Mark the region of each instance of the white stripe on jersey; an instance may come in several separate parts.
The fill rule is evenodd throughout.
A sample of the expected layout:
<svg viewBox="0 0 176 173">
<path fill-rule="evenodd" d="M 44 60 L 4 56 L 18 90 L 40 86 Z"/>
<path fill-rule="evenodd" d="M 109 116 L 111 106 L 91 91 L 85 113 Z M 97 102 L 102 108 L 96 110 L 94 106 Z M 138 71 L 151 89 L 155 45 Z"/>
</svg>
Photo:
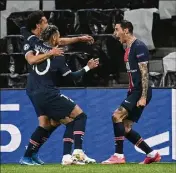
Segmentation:
<svg viewBox="0 0 176 173">
<path fill-rule="evenodd" d="M 35 36 L 36 37 L 35 35 L 32 35 L 27 38 L 28 41 L 33 37 Z"/>
<path fill-rule="evenodd" d="M 73 71 L 70 70 L 68 71 L 61 76 L 66 76 Z"/>
</svg>

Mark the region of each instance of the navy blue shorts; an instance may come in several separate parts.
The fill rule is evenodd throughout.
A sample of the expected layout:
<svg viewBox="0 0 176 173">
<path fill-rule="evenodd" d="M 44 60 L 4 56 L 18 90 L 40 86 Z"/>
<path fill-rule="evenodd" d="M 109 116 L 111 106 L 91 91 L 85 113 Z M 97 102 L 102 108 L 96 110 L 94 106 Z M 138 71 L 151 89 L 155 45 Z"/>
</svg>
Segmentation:
<svg viewBox="0 0 176 173">
<path fill-rule="evenodd" d="M 71 114 L 76 105 L 71 99 L 63 95 L 58 93 L 44 92 L 37 92 L 35 93 L 27 93 L 35 109 L 36 113 L 38 117 L 42 115 L 48 116 L 48 118 L 58 121 L 61 119 L 63 119 Z"/>
<path fill-rule="evenodd" d="M 128 117 L 126 118 L 134 122 L 138 122 L 138 121 L 140 118 L 145 107 L 138 107 L 136 106 L 141 96 L 141 92 L 139 91 L 133 91 L 130 93 L 128 93 L 127 98 L 122 102 L 121 106 L 125 108 L 128 112 Z M 149 103 L 152 97 L 152 89 L 150 88 L 148 89 L 147 100 L 147 104 Z"/>
</svg>

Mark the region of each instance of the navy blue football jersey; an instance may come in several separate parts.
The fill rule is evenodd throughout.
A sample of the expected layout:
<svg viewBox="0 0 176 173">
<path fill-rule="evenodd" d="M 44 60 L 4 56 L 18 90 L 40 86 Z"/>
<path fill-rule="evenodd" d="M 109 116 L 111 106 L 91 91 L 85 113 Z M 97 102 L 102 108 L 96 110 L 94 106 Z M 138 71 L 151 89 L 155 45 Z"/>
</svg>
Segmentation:
<svg viewBox="0 0 176 173">
<path fill-rule="evenodd" d="M 31 92 L 35 91 L 45 91 L 50 90 L 58 92 L 58 90 L 56 87 L 56 82 L 58 79 L 58 74 L 64 76 L 68 75 L 71 71 L 65 61 L 65 57 L 63 56 L 56 56 L 58 57 L 53 57 L 49 58 L 42 62 L 38 64 L 32 66 L 32 70 L 29 75 L 27 85 L 27 90 Z M 35 44 L 35 50 L 30 49 L 31 47 L 27 50 L 29 51 L 27 52 L 32 51 L 37 55 L 38 54 L 46 53 L 48 51 L 50 51 L 51 47 L 48 46 L 43 43 L 40 44 L 42 45 L 37 44 L 36 46 Z"/>
<path fill-rule="evenodd" d="M 130 91 L 137 90 L 141 90 L 142 92 L 142 87 L 141 74 L 138 63 L 141 62 L 148 62 L 149 60 L 149 52 L 147 46 L 141 41 L 137 39 L 132 43 L 131 47 L 126 49 L 125 52 L 124 59 L 126 66 L 127 71 L 129 78 L 129 89 Z"/>
<path fill-rule="evenodd" d="M 71 71 L 65 61 L 65 57 L 63 56 L 60 56 L 56 57 L 52 57 L 38 64 L 32 65 L 31 66 L 30 74 L 29 74 L 26 88 L 28 92 L 33 92 L 50 90 L 55 91 L 58 93 L 58 89 L 56 87 L 56 81 L 58 80 L 57 75 L 59 74 L 63 76 L 65 76 L 71 72 Z M 23 51 L 26 57 L 28 53 L 31 52 L 35 55 L 46 53 L 52 49 L 53 48 L 47 45 L 41 40 L 37 37 L 36 36 L 31 34 L 32 35 L 28 35 L 28 38 L 26 38 L 24 43 L 23 50 Z"/>
</svg>

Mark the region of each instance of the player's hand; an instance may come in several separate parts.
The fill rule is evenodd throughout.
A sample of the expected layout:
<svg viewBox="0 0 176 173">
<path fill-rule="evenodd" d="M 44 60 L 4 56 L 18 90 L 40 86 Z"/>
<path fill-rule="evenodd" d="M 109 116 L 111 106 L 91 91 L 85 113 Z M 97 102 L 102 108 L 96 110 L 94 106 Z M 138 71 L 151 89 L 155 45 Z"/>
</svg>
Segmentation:
<svg viewBox="0 0 176 173">
<path fill-rule="evenodd" d="M 137 103 L 137 107 L 145 107 L 146 105 L 146 98 L 142 97 L 141 97 Z"/>
<path fill-rule="evenodd" d="M 60 48 L 54 47 L 51 51 L 50 49 L 50 54 L 53 56 L 63 56 L 64 52 L 62 48 Z"/>
<path fill-rule="evenodd" d="M 95 59 L 90 59 L 87 64 L 88 65 L 90 69 L 94 69 L 94 68 L 98 67 L 99 63 L 99 58 Z"/>
<path fill-rule="evenodd" d="M 88 42 L 89 44 L 93 44 L 94 42 L 94 38 L 92 36 L 87 35 L 79 37 L 79 40 L 82 42 Z"/>
</svg>

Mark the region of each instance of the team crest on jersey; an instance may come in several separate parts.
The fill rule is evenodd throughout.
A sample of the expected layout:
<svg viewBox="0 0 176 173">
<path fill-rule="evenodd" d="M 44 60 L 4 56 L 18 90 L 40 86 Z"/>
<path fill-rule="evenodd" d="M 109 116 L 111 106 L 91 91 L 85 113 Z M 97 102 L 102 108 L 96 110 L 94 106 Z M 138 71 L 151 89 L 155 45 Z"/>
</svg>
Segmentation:
<svg viewBox="0 0 176 173">
<path fill-rule="evenodd" d="M 25 51 L 29 49 L 30 45 L 29 44 L 25 44 L 23 48 Z"/>
</svg>

